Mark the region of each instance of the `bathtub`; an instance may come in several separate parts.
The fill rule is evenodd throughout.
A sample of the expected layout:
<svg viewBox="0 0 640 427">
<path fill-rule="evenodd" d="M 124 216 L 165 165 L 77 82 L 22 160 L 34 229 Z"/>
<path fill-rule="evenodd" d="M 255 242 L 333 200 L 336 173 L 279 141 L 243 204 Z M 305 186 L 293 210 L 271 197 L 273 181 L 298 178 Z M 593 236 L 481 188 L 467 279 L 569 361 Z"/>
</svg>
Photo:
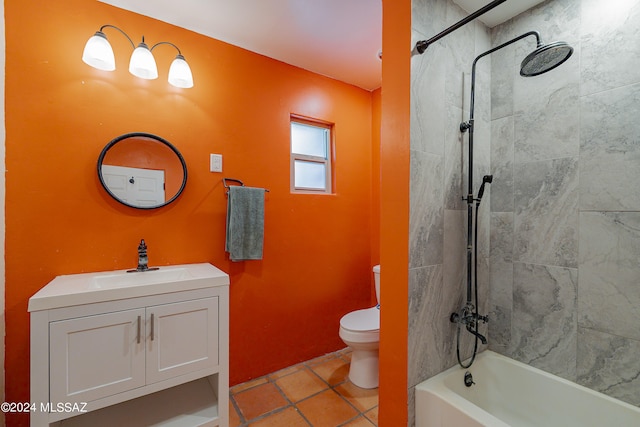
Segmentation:
<svg viewBox="0 0 640 427">
<path fill-rule="evenodd" d="M 465 370 L 456 366 L 416 386 L 415 396 L 416 416 L 416 427 L 468 427 L 485 426 L 494 427 L 563 426 L 593 426 L 640 427 L 640 408 L 631 405 L 490 351 L 480 353 L 471 368 Z M 470 387 L 464 386 L 464 375 L 466 371 L 471 372 L 475 384 Z"/>
</svg>

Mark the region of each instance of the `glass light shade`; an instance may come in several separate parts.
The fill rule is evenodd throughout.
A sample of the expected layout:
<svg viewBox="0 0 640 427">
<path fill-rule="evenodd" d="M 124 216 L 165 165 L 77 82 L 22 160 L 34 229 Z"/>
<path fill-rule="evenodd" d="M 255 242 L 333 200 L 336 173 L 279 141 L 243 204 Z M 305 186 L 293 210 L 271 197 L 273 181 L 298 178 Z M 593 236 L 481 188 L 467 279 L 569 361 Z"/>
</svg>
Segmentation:
<svg viewBox="0 0 640 427">
<path fill-rule="evenodd" d="M 168 78 L 168 82 L 172 85 L 176 87 L 183 88 L 190 88 L 194 86 L 192 73 L 188 64 L 182 55 L 178 54 L 171 64 L 169 71 Z"/>
<path fill-rule="evenodd" d="M 115 60 L 113 50 L 104 33 L 97 31 L 87 42 L 84 49 L 82 57 L 83 62 L 95 68 L 106 71 L 111 71 L 115 70 Z"/>
<path fill-rule="evenodd" d="M 129 72 L 138 77 L 145 79 L 156 79 L 158 76 L 157 68 L 155 60 L 147 45 L 142 41 L 134 51 L 131 57 L 129 67 Z"/>
</svg>

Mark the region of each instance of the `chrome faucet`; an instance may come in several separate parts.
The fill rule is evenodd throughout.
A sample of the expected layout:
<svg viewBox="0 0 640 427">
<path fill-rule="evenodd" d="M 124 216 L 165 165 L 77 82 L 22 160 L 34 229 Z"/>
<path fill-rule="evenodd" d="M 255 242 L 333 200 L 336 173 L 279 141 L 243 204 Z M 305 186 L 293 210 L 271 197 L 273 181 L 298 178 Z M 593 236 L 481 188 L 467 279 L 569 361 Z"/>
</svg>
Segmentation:
<svg viewBox="0 0 640 427">
<path fill-rule="evenodd" d="M 145 242 L 144 239 L 141 239 L 140 243 L 137 250 L 138 250 L 138 265 L 136 270 L 139 271 L 147 271 L 148 269 L 148 262 L 147 247 Z"/>
<path fill-rule="evenodd" d="M 134 270 L 129 270 L 126 272 L 141 272 L 157 270 L 159 269 L 158 267 L 150 268 L 148 266 L 148 262 L 147 247 L 144 239 L 141 239 L 140 243 L 137 250 L 138 252 L 138 267 Z"/>
</svg>

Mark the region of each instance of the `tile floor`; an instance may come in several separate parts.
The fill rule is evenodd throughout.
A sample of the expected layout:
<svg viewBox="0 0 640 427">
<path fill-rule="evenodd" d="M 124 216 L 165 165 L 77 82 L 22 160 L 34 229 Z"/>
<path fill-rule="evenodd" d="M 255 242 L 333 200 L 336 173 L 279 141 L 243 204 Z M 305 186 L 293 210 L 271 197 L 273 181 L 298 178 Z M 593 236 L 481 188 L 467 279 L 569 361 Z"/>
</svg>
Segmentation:
<svg viewBox="0 0 640 427">
<path fill-rule="evenodd" d="M 230 427 L 368 427 L 377 426 L 378 404 L 378 389 L 367 390 L 356 387 L 348 379 L 348 372 L 351 353 L 349 349 L 344 349 L 232 387 L 230 391 Z"/>
</svg>

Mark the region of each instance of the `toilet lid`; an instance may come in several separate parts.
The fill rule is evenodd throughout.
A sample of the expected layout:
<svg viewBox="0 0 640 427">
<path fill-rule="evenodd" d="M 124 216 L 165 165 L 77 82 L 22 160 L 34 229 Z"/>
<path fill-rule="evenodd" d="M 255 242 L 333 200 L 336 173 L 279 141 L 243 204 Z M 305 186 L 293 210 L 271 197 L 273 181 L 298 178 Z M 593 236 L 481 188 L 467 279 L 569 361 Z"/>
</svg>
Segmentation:
<svg viewBox="0 0 640 427">
<path fill-rule="evenodd" d="M 371 307 L 373 308 L 358 310 L 354 311 L 343 316 L 340 321 L 340 326 L 345 329 L 353 331 L 372 331 L 380 329 L 380 311 L 378 307 Z"/>
</svg>

